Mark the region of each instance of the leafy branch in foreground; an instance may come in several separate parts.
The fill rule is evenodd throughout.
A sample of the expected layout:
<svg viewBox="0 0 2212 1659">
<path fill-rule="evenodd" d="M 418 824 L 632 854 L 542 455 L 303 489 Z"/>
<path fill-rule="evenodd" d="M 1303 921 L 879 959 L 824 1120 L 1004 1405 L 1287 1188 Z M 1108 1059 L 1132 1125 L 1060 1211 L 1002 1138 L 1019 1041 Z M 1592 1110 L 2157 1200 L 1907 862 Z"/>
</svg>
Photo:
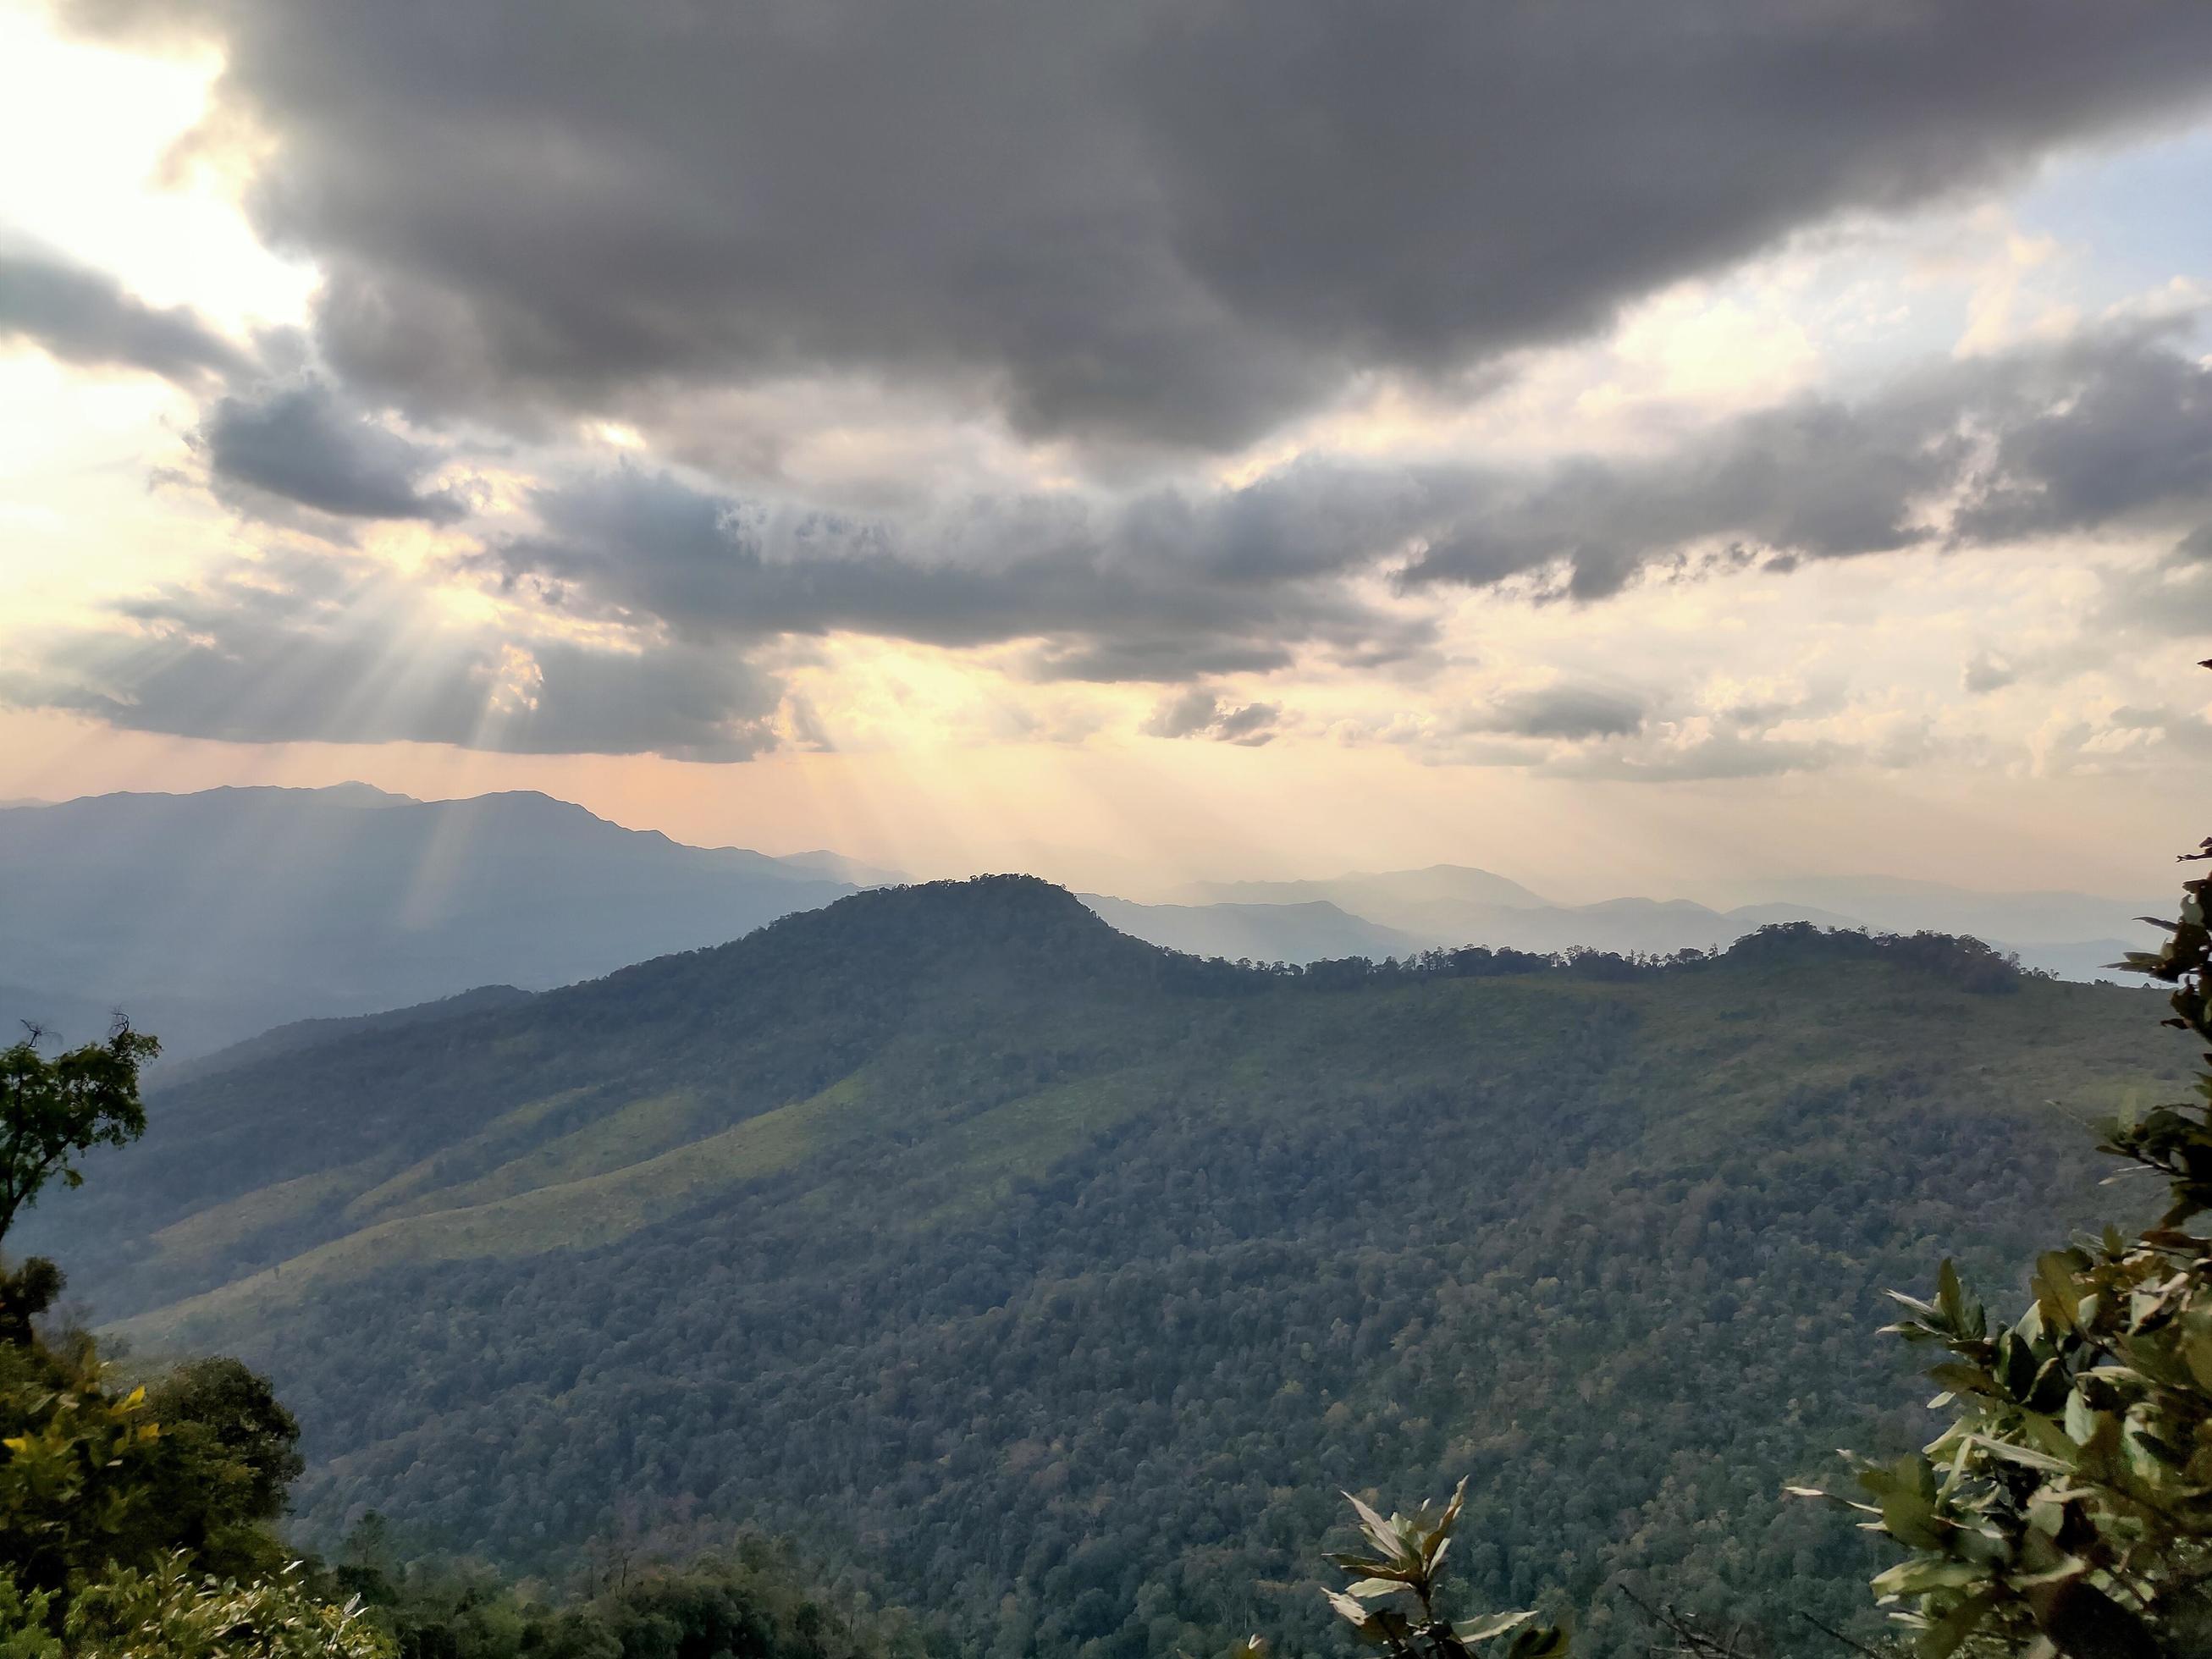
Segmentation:
<svg viewBox="0 0 2212 1659">
<path fill-rule="evenodd" d="M 255 1659 L 391 1659 L 392 1645 L 368 1619 L 357 1601 L 334 1607 L 315 1594 L 297 1562 L 280 1572 L 246 1583 L 197 1572 L 181 1551 L 144 1570 L 121 1568 L 81 1590 L 65 1617 L 65 1638 L 46 1646 L 26 1644 L 22 1651 L 36 1659 L 222 1659 L 223 1656 L 251 1655 Z"/>
<path fill-rule="evenodd" d="M 2197 1077 L 2195 1099 L 2102 1124 L 2100 1149 L 2166 1180 L 2169 1202 L 2157 1223 L 2130 1239 L 2109 1228 L 2101 1239 L 2045 1253 L 2036 1264 L 2033 1304 L 2014 1324 L 1998 1329 L 1946 1261 L 1932 1301 L 1891 1293 L 1907 1312 L 1892 1331 L 1947 1355 L 1930 1372 L 1954 1419 L 1930 1445 L 1885 1467 L 1856 1460 L 1864 1500 L 1850 1504 L 1910 1553 L 1874 1582 L 1878 1595 L 1915 1634 L 1922 1659 L 1966 1651 L 2087 1659 L 2174 1659 L 2212 1650 L 2212 1239 L 2185 1224 L 2212 1206 L 2212 1068 Z M 2190 881 L 2160 951 L 2130 955 L 2123 965 L 2172 986 L 2171 1024 L 2195 1035 L 2212 1067 L 2212 877 Z M 2186 860 L 2212 860 L 2209 839 Z"/>
<path fill-rule="evenodd" d="M 1408 1516 L 1394 1513 L 1388 1518 L 1347 1492 L 1371 1552 L 1332 1554 L 1328 1559 L 1351 1579 L 1343 1589 L 1324 1591 L 1329 1602 L 1364 1644 L 1382 1650 L 1395 1659 L 1566 1659 L 1570 1644 L 1563 1629 L 1534 1624 L 1534 1610 L 1510 1611 L 1452 1622 L 1439 1609 L 1442 1565 L 1463 1507 L 1467 1482 L 1463 1478 L 1443 1507 L 1425 1504 Z M 1265 1639 L 1255 1635 L 1232 1651 L 1231 1659 L 1267 1659 Z"/>
</svg>

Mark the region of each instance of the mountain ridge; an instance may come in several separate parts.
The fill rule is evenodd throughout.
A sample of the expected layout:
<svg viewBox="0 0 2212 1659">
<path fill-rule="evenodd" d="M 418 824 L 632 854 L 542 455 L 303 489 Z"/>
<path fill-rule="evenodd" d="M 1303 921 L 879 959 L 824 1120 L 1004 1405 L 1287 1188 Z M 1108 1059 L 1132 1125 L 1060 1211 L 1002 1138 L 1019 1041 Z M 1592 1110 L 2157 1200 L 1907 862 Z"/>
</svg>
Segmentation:
<svg viewBox="0 0 2212 1659">
<path fill-rule="evenodd" d="M 164 1024 L 172 1056 L 189 1058 L 290 1021 L 408 1007 L 489 983 L 546 988 L 677 950 L 722 942 L 783 914 L 841 896 L 854 885 L 742 848 L 692 848 L 656 830 L 631 830 L 538 791 L 514 791 L 432 803 L 352 784 L 320 791 L 258 787 L 179 794 L 120 793 L 0 813 L 0 981 L 44 988 L 28 1005 L 142 1006 Z"/>
<path fill-rule="evenodd" d="M 669 952 L 721 943 L 788 911 L 813 907 L 858 888 L 897 884 L 900 872 L 821 850 L 781 857 L 737 847 L 691 847 L 654 830 L 629 830 L 540 791 L 519 790 L 434 802 L 349 782 L 318 790 L 257 785 L 181 793 L 126 793 L 0 811 L 0 1016 L 43 1024 L 69 1041 L 95 1036 L 118 1006 L 166 1033 L 170 1066 L 294 1021 L 402 1010 L 490 983 L 542 990 Z M 1690 901 L 1624 897 L 1578 906 L 1553 905 L 1523 884 L 1469 866 L 1438 865 L 1316 881 L 1200 884 L 1205 905 L 1146 905 L 1099 894 L 1099 905 L 1135 936 L 1201 954 L 1302 963 L 1352 955 L 1387 957 L 1472 943 L 1546 953 L 1579 948 L 1650 954 L 1722 948 L 1762 923 L 1796 919 L 1908 931 L 1936 922 L 2021 950 L 2029 963 L 2076 978 L 2098 977 L 2126 948 L 2135 907 L 2081 895 L 1981 895 L 1927 883 L 1890 883 L 1878 915 L 1763 899 L 1723 912 Z M 1841 878 L 1838 893 L 1886 884 Z"/>
<path fill-rule="evenodd" d="M 1687 1575 L 1759 1610 L 1785 1582 L 1800 1606 L 1840 1621 L 1863 1600 L 1855 1534 L 1775 1495 L 1844 1444 L 1911 1443 L 1915 1430 L 1880 1414 L 1897 1388 L 1875 1291 L 1947 1249 L 1978 1273 L 2016 1272 L 2057 1218 L 2090 1224 L 2108 1206 L 2068 1116 L 2160 1097 L 2186 1070 L 2136 996 L 2020 976 L 1978 945 L 1778 928 L 1714 957 L 1664 966 L 1473 951 L 1280 973 L 1199 961 L 1123 936 L 1061 889 L 1018 876 L 869 890 L 755 932 L 512 1004 L 398 1029 L 362 1028 L 154 1093 L 146 1145 L 100 1156 L 86 1190 L 33 1213 L 21 1244 L 52 1254 L 142 1354 L 216 1347 L 266 1368 L 312 1432 L 301 1543 L 325 1547 L 367 1507 L 453 1549 L 546 1571 L 623 1505 L 669 1528 L 693 1516 L 789 1532 L 941 1613 L 947 1641 L 988 1649 L 1023 1607 L 1019 1650 L 1071 1659 L 1094 1639 L 1141 1651 L 1146 1610 L 1169 1595 L 1204 1609 L 1216 1583 L 1285 1585 L 1251 1621 L 1319 1638 L 1298 1580 L 1334 1478 L 1419 1492 L 1470 1474 L 1470 1536 L 1513 1538 L 1515 1555 L 1471 1559 L 1472 1594 L 1524 1601 L 1514 1561 L 1566 1562 L 1599 1659 L 1632 1650 L 1607 1610 L 1616 1574 Z M 1698 1469 L 1695 1513 L 1721 1534 L 1684 1525 L 1682 1469 Z M 1711 1534 L 1750 1540 L 1746 1557 L 1702 1554 Z"/>
</svg>

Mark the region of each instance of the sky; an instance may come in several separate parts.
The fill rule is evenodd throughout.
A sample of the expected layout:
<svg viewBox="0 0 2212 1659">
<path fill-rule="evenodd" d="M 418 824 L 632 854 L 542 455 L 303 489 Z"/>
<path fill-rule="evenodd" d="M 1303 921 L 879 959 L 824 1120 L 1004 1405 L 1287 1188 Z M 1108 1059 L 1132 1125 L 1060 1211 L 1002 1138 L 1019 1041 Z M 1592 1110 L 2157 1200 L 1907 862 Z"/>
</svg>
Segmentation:
<svg viewBox="0 0 2212 1659">
<path fill-rule="evenodd" d="M 2205 823 L 2211 725 L 2212 467 L 2212 8 L 2045 0 L 1596 0 L 1571 7 L 1332 0 L 452 0 L 434 8 L 293 0 L 0 0 L 0 799 L 356 779 L 428 798 L 534 787 L 695 842 L 837 850 L 927 875 L 1015 867 L 1141 897 L 1188 879 L 1471 863 L 1565 897 L 1711 896 L 1760 878 L 1846 873 L 2156 894 Z"/>
</svg>

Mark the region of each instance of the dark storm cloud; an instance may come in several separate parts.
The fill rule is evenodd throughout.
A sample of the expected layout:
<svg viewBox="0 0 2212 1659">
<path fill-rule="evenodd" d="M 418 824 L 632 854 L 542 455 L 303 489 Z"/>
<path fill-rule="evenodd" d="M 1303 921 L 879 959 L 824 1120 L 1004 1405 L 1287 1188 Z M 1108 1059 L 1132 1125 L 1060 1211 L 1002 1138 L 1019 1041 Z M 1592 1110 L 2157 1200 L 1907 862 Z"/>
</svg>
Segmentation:
<svg viewBox="0 0 2212 1659">
<path fill-rule="evenodd" d="M 65 362 L 82 365 L 125 367 L 143 370 L 191 386 L 243 373 L 252 367 L 249 356 L 187 307 L 155 307 L 133 296 L 113 277 L 38 250 L 0 246 L 0 343 L 23 340 Z"/>
<path fill-rule="evenodd" d="M 778 689 L 733 654 L 647 641 L 635 652 L 440 628 L 419 596 L 370 565 L 333 556 L 290 556 L 252 562 L 198 587 L 171 587 L 114 607 L 129 629 L 84 629 L 47 640 L 0 678 L 0 704 L 71 710 L 125 729 L 238 742 L 428 742 L 516 753 L 658 753 L 681 759 L 738 761 L 774 745 Z"/>
<path fill-rule="evenodd" d="M 872 0 L 697 6 L 690 0 L 459 0 L 431 8 L 270 0 L 82 0 L 66 9 L 98 30 L 217 33 L 226 53 L 219 99 L 271 136 L 253 206 L 266 234 L 322 261 L 321 349 L 342 374 L 410 406 L 493 413 L 604 406 L 621 394 L 831 370 L 938 384 L 994 400 L 1023 428 L 1218 447 L 1246 441 L 1375 366 L 1442 373 L 1601 325 L 1620 303 L 1849 210 L 1895 210 L 2002 175 L 2066 139 L 2167 118 L 2205 93 L 2212 68 L 2212 8 L 1990 0 L 1594 0 L 1577 5 L 1359 4 L 1349 0 L 1138 0 L 1128 5 Z"/>
<path fill-rule="evenodd" d="M 449 524 L 467 514 L 468 501 L 453 489 L 425 490 L 422 481 L 446 459 L 438 447 L 408 441 L 343 402 L 322 381 L 311 380 L 251 397 L 227 396 L 216 400 L 202 423 L 198 437 L 217 489 L 234 484 L 343 518 L 412 519 Z"/>
<path fill-rule="evenodd" d="M 666 474 L 632 468 L 538 490 L 534 499 L 541 532 L 490 543 L 482 562 L 501 580 L 581 614 L 633 625 L 661 624 L 687 637 L 745 640 L 846 631 L 956 647 L 1036 640 L 1033 672 L 1048 678 L 1161 681 L 1285 666 L 1302 647 L 1370 661 L 1402 657 L 1431 643 L 1433 623 L 1381 610 L 1346 592 L 1340 574 L 1381 556 L 1412 493 L 1398 481 L 1316 468 L 1289 468 L 1263 486 L 1195 499 L 1164 493 L 1103 506 L 1041 497 L 979 501 L 937 515 L 892 522 L 757 504 L 696 488 Z"/>
</svg>

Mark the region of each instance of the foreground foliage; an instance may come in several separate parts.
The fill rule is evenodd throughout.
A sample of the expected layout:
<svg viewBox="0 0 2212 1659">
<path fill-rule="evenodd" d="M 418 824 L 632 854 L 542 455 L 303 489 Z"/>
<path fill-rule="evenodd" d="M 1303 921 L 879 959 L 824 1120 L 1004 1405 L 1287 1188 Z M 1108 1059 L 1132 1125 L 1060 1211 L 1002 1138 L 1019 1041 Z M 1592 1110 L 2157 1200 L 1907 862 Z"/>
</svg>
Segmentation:
<svg viewBox="0 0 2212 1659">
<path fill-rule="evenodd" d="M 2033 1303 L 2011 1325 L 1998 1327 L 1946 1261 L 1932 1300 L 1898 1296 L 1907 1315 L 1894 1330 L 1947 1355 L 1931 1371 L 1954 1417 L 1926 1449 L 1861 1468 L 1862 1510 L 1910 1553 L 1875 1581 L 1926 1659 L 1941 1659 L 1959 1649 L 2100 1659 L 2148 1659 L 2212 1652 L 2212 1239 L 2188 1224 L 2212 1206 L 2212 1068 L 2195 1079 L 2197 1100 L 2120 1115 L 2103 1125 L 2101 1149 L 2167 1185 L 2166 1208 L 2151 1226 L 2130 1237 L 2108 1226 L 2100 1238 L 2043 1254 L 2035 1265 Z M 2129 965 L 2172 986 L 2170 1024 L 2212 1046 L 2212 878 L 2187 882 L 2180 912 L 2160 952 L 2130 957 Z M 2212 840 L 2191 858 L 2212 860 Z"/>
<path fill-rule="evenodd" d="M 243 1583 L 194 1571 L 186 1553 L 178 1551 L 147 1570 L 115 1568 L 64 1598 L 38 1591 L 27 1597 L 0 1574 L 0 1659 L 216 1659 L 217 1656 L 252 1656 L 252 1659 L 391 1659 L 394 1645 L 354 1604 L 333 1605 L 319 1593 L 297 1563 L 275 1574 Z"/>
<path fill-rule="evenodd" d="M 1326 1592 L 1328 1602 L 1364 1644 L 1381 1649 L 1395 1659 L 1468 1659 L 1479 1650 L 1488 1659 L 1565 1659 L 1570 1644 L 1562 1627 L 1537 1623 L 1534 1609 L 1520 1609 L 1452 1620 L 1443 1601 L 1443 1561 L 1464 1506 L 1467 1483 L 1463 1479 L 1441 1509 L 1424 1505 L 1408 1516 L 1394 1511 L 1387 1520 L 1363 1501 L 1346 1494 L 1364 1531 L 1363 1552 L 1333 1554 L 1328 1559 L 1351 1581 L 1340 1590 Z"/>
<path fill-rule="evenodd" d="M 20 1210 L 32 1204 L 47 1184 L 57 1177 L 71 1188 L 83 1184 L 76 1160 L 94 1146 L 121 1146 L 143 1134 L 146 1121 L 139 1094 L 140 1068 L 160 1053 L 158 1041 L 119 1020 L 108 1039 L 47 1058 L 40 1053 L 38 1030 L 0 1051 L 0 1238 L 3 1238 Z"/>
</svg>

